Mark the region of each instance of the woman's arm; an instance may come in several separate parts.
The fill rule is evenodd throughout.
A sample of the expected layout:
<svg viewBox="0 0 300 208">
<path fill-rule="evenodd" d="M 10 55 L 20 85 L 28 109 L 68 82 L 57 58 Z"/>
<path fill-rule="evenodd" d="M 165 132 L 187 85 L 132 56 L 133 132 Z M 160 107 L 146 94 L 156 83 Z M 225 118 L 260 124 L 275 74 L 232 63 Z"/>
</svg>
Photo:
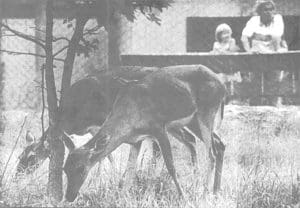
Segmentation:
<svg viewBox="0 0 300 208">
<path fill-rule="evenodd" d="M 242 32 L 241 41 L 246 52 L 251 52 L 250 41 L 249 43 L 249 38 L 253 36 L 255 32 L 256 28 L 259 23 L 259 17 L 257 16 L 252 16 L 248 22 L 247 22 L 245 27 Z"/>
<path fill-rule="evenodd" d="M 237 46 L 236 42 L 234 38 L 232 38 L 230 44 L 230 52 L 236 52 L 240 51 L 240 49 L 238 45 Z"/>
<path fill-rule="evenodd" d="M 243 35 L 242 34 L 241 41 L 246 52 L 251 52 L 251 50 L 249 40 L 247 36 Z"/>
</svg>

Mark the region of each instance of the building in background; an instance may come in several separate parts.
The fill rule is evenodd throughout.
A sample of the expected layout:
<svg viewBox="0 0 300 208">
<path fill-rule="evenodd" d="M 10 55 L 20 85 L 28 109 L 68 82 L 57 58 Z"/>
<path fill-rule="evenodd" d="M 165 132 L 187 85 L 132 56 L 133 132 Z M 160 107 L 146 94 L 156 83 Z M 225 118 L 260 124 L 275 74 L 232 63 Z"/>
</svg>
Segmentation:
<svg viewBox="0 0 300 208">
<path fill-rule="evenodd" d="M 161 19 L 161 25 L 148 21 L 143 15 L 139 15 L 136 21 L 132 23 L 124 19 L 122 23 L 122 33 L 121 50 L 122 54 L 183 54 L 197 52 L 209 52 L 212 48 L 214 37 L 214 32 L 217 25 L 224 22 L 230 25 L 233 30 L 234 38 L 238 40 L 244 25 L 252 13 L 256 0 L 175 0 L 175 2 L 169 9 L 162 12 L 154 11 Z M 2 91 L 3 102 L 2 105 L 5 110 L 30 109 L 36 109 L 40 108 L 40 59 L 30 56 L 13 55 L 5 53 L 1 53 L 4 85 Z M 39 23 L 40 15 L 38 0 L 0 0 L 0 15 L 3 21 L 7 22 L 15 29 L 33 35 L 38 35 L 34 29 Z M 276 0 L 277 10 L 284 15 L 286 28 L 285 37 L 288 43 L 290 49 L 299 49 L 299 30 L 300 0 Z M 93 71 L 105 68 L 107 59 L 107 36 L 104 32 L 99 35 L 100 45 L 100 49 L 93 54 L 90 58 L 81 57 L 77 57 L 75 61 L 74 80 L 75 80 Z M 1 43 L 1 49 L 8 50 L 14 50 L 35 53 L 39 50 L 34 44 L 14 36 L 6 36 L 6 32 L 2 32 Z M 71 35 L 72 29 L 63 24 L 61 19 L 55 20 L 54 32 L 56 36 L 63 35 Z M 56 77 L 61 76 L 61 70 L 62 63 L 56 62 Z M 89 24 L 93 24 L 92 20 Z"/>
</svg>

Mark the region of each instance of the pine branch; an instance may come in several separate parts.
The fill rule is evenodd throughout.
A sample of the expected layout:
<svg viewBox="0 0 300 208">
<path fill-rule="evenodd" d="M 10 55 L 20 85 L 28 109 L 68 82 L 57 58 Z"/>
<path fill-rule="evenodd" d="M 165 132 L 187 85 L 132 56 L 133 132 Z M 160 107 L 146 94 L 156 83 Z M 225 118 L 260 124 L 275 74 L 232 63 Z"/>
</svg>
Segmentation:
<svg viewBox="0 0 300 208">
<path fill-rule="evenodd" d="M 45 51 L 45 45 L 41 42 L 42 41 L 38 39 L 33 36 L 29 35 L 26 34 L 13 29 L 7 25 L 0 22 L 0 27 L 2 27 L 6 29 L 17 36 L 29 41 L 30 41 L 38 45 L 44 49 Z"/>
<path fill-rule="evenodd" d="M 64 40 L 68 42 L 70 42 L 70 40 L 68 38 L 64 37 L 56 37 L 58 38 L 53 38 L 53 42 L 58 42 L 56 41 Z"/>
<path fill-rule="evenodd" d="M 59 50 L 55 53 L 54 52 L 53 57 L 55 57 L 65 50 L 69 48 L 69 45 L 65 46 Z"/>
<path fill-rule="evenodd" d="M 19 52 L 15 51 L 5 50 L 0 49 L 0 52 L 4 52 L 9 54 L 12 55 L 26 55 L 39 57 L 43 58 L 47 58 L 46 57 L 45 55 L 35 54 L 37 53 L 23 52 Z M 64 59 L 56 58 L 54 58 L 55 61 L 59 61 L 64 62 Z"/>
</svg>

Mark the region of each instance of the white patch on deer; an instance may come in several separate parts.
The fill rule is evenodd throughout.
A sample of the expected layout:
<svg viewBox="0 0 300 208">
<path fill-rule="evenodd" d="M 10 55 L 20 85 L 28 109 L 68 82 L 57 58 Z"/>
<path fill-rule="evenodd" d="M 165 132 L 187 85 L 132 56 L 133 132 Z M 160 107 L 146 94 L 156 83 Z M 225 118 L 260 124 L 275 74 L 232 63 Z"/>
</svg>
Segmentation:
<svg viewBox="0 0 300 208">
<path fill-rule="evenodd" d="M 72 134 L 70 135 L 70 139 L 71 139 L 75 146 L 75 148 L 80 147 L 87 143 L 89 140 L 93 138 L 93 135 L 90 133 L 86 133 L 88 134 L 80 135 Z"/>
</svg>

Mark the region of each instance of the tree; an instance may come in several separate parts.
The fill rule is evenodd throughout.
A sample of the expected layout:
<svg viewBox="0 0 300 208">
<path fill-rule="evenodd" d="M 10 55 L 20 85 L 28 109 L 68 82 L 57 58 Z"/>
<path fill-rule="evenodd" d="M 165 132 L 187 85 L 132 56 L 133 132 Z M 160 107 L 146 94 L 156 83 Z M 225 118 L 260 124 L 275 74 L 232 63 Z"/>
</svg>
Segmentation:
<svg viewBox="0 0 300 208">
<path fill-rule="evenodd" d="M 77 54 L 85 54 L 87 57 L 91 51 L 97 47 L 97 41 L 92 41 L 87 38 L 100 28 L 103 27 L 107 30 L 111 39 L 109 42 L 109 64 L 113 67 L 117 67 L 120 63 L 119 57 L 120 27 L 120 16 L 123 15 L 130 21 L 134 21 L 136 17 L 136 12 L 139 11 L 150 20 L 160 24 L 160 20 L 152 11 L 154 8 L 160 11 L 170 6 L 173 0 L 71 0 L 61 1 L 59 5 L 67 9 L 70 13 L 64 20 L 65 24 L 75 23 L 74 32 L 70 41 L 65 37 L 53 37 L 53 24 L 54 14 L 57 6 L 54 0 L 47 0 L 45 9 L 46 21 L 46 35 L 45 40 L 22 33 L 9 27 L 8 25 L 1 23 L 1 27 L 20 37 L 24 38 L 25 40 L 33 42 L 45 51 L 45 55 L 25 53 L 27 55 L 33 55 L 45 58 L 45 73 L 49 121 L 50 131 L 48 137 L 50 148 L 49 180 L 48 185 L 49 196 L 56 201 L 60 201 L 63 195 L 62 190 L 62 169 L 64 154 L 64 146 L 61 139 L 61 133 L 59 128 L 60 114 L 64 107 L 63 105 L 64 93 L 70 87 L 74 61 Z M 58 99 L 53 69 L 55 61 L 64 61 L 61 85 L 60 96 Z M 63 39 L 67 40 L 68 44 L 57 51 L 53 53 L 53 42 Z M 97 27 L 85 31 L 84 29 L 88 19 L 96 18 L 97 22 Z M 64 59 L 57 58 L 58 55 L 65 50 L 68 50 Z M 24 54 L 24 53 L 15 51 L 6 51 L 2 51 L 15 54 Z"/>
</svg>

